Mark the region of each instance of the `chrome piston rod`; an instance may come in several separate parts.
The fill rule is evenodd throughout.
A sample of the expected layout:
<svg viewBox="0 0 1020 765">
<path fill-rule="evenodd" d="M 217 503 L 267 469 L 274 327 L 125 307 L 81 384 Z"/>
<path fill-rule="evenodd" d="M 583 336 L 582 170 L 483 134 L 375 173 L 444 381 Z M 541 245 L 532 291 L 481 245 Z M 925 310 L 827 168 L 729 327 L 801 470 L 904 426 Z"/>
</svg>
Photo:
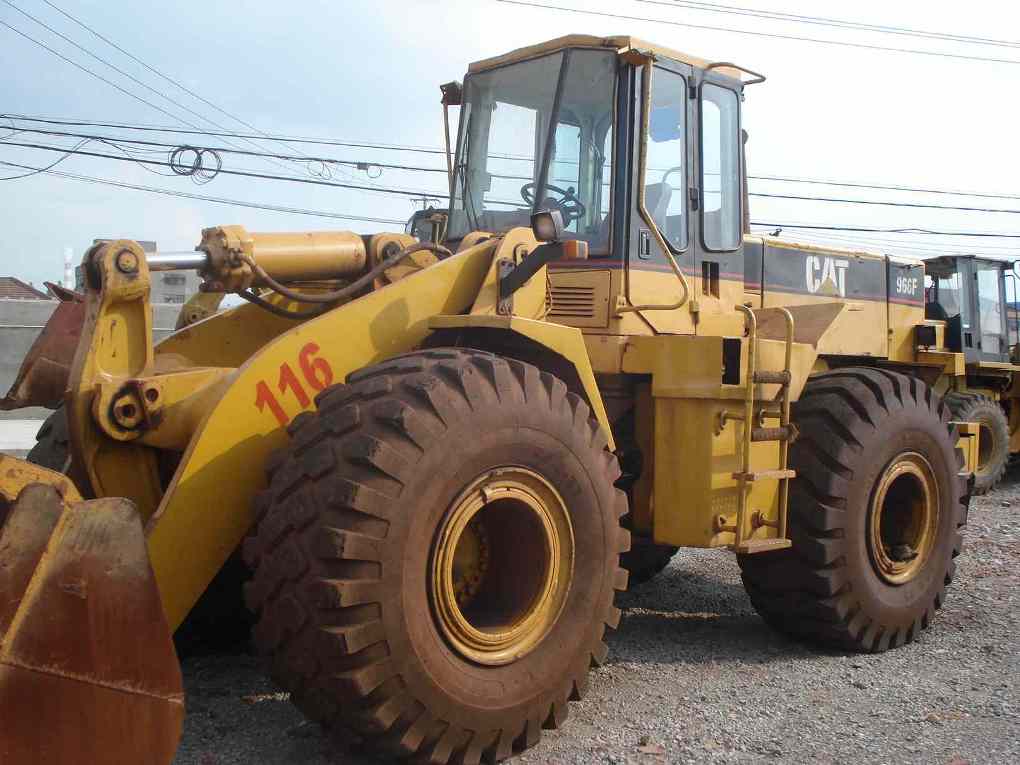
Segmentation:
<svg viewBox="0 0 1020 765">
<path fill-rule="evenodd" d="M 165 254 L 155 253 L 146 255 L 146 261 L 150 271 L 157 272 L 183 270 L 197 270 L 202 269 L 207 265 L 208 255 L 202 251 L 192 253 L 171 253 Z"/>
</svg>

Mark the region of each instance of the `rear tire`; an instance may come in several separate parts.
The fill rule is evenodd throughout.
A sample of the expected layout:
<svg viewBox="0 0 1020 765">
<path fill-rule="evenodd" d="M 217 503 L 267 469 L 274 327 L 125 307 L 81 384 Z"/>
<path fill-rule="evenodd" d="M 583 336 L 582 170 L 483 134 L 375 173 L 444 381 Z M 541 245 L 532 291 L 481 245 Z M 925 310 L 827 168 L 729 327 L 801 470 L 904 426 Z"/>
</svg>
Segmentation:
<svg viewBox="0 0 1020 765">
<path fill-rule="evenodd" d="M 628 580 L 629 586 L 640 585 L 654 578 L 664 570 L 678 551 L 678 547 L 657 544 L 633 537 L 631 549 L 620 556 L 620 564 L 628 573 Z"/>
<path fill-rule="evenodd" d="M 995 488 L 1001 480 L 1005 472 L 1010 454 L 1009 444 L 1010 440 L 1009 425 L 1005 414 L 998 402 L 984 395 L 951 392 L 945 396 L 945 401 L 950 409 L 954 420 L 978 423 L 980 428 L 979 451 L 979 460 L 972 491 L 973 495 L 983 495 Z"/>
<path fill-rule="evenodd" d="M 785 550 L 739 557 L 744 585 L 755 608 L 771 626 L 793 637 L 855 650 L 881 651 L 913 641 L 932 621 L 953 578 L 967 512 L 967 490 L 949 421 L 948 407 L 921 381 L 898 373 L 870 368 L 846 368 L 811 378 L 792 412 L 801 435 L 790 449 L 790 467 L 798 472 L 790 487 L 789 532 L 794 547 Z"/>
<path fill-rule="evenodd" d="M 627 585 L 618 561 L 630 538 L 618 523 L 626 508 L 625 496 L 613 486 L 620 469 L 588 407 L 558 379 L 526 364 L 477 351 L 439 349 L 408 354 L 356 373 L 317 397 L 318 412 L 299 415 L 289 429 L 293 439 L 256 505 L 256 527 L 243 548 L 255 575 L 246 596 L 259 618 L 253 641 L 269 662 L 272 675 L 305 714 L 335 731 L 356 730 L 378 754 L 419 757 L 432 763 L 498 761 L 537 743 L 543 727 L 557 727 L 566 720 L 568 703 L 585 694 L 589 666 L 605 659 L 604 629 L 618 623 L 613 591 Z M 521 500 L 504 493 L 501 476 L 521 487 Z M 454 595 L 444 586 L 448 569 L 458 585 Z M 573 561 L 550 552 L 571 548 Z M 458 579 L 458 561 L 469 574 Z"/>
</svg>

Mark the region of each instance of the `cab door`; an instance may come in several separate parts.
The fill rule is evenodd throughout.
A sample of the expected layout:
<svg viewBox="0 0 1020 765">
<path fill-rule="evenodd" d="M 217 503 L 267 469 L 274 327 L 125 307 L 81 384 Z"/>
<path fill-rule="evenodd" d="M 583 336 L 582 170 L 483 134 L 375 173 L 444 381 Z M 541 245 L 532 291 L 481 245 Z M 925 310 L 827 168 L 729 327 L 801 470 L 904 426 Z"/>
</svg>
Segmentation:
<svg viewBox="0 0 1020 765">
<path fill-rule="evenodd" d="M 970 291 L 971 300 L 970 321 L 963 327 L 965 356 L 968 361 L 1008 361 L 1009 353 L 1005 306 L 1004 282 L 1002 265 L 998 262 L 974 259 L 966 264 L 971 272 L 968 280 L 974 286 Z"/>
<path fill-rule="evenodd" d="M 742 144 L 739 85 L 731 79 L 707 70 L 697 85 L 697 149 L 695 157 L 696 180 L 691 196 L 696 208 L 691 217 L 696 236 L 693 243 L 695 295 L 698 304 L 697 334 L 733 336 L 742 332 L 743 318 L 733 307 L 744 301 Z"/>
<path fill-rule="evenodd" d="M 694 323 L 689 301 L 696 298 L 694 244 L 689 202 L 693 178 L 693 145 L 691 127 L 695 120 L 693 103 L 689 96 L 693 74 L 691 66 L 661 58 L 653 67 L 647 139 L 641 134 L 644 97 L 643 69 L 634 69 L 634 93 L 631 123 L 633 127 L 631 187 L 629 204 L 630 220 L 626 253 L 626 298 L 630 306 L 647 306 L 639 314 L 656 331 L 662 333 L 694 333 Z M 645 194 L 645 209 L 659 230 L 670 251 L 690 282 L 691 295 L 687 305 L 671 310 L 664 308 L 676 303 L 682 294 L 682 287 L 639 208 L 638 191 L 643 186 Z M 641 173 L 640 153 L 642 140 L 647 140 L 645 173 Z"/>
</svg>

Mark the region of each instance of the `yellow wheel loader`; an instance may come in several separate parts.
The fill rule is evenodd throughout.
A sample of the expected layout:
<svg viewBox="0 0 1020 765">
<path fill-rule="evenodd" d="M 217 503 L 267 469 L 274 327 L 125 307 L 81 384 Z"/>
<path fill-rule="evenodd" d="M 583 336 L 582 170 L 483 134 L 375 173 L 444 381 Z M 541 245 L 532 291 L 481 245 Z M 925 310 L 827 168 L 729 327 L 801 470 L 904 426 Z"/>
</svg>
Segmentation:
<svg viewBox="0 0 1020 765">
<path fill-rule="evenodd" d="M 471 65 L 464 84 L 444 86 L 444 106 L 460 105 L 460 130 L 450 161 L 451 200 L 446 214 L 431 214 L 428 242 L 405 234 L 253 233 L 238 225 L 206 229 L 193 256 L 148 255 L 132 240 L 98 243 L 84 257 L 85 295 L 68 298 L 32 351 L 4 406 L 61 405 L 43 431 L 37 466 L 5 459 L 0 475 L 0 762 L 168 763 L 183 715 L 180 678 L 170 639 L 226 564 L 242 556 L 247 569 L 244 599 L 256 618 L 251 637 L 272 676 L 307 716 L 334 731 L 355 730 L 375 752 L 439 763 L 500 761 L 536 744 L 586 691 L 589 668 L 606 660 L 605 630 L 619 622 L 614 593 L 662 568 L 676 547 L 723 547 L 735 552 L 752 602 L 771 626 L 795 637 L 860 651 L 880 651 L 910 642 L 932 622 L 953 577 L 979 440 L 977 425 L 953 422 L 934 386 L 959 359 L 935 337 L 939 321 L 924 319 L 924 266 L 861 252 L 801 246 L 748 235 L 741 109 L 745 87 L 765 79 L 739 65 L 706 61 L 627 37 L 569 36 Z M 150 274 L 163 269 L 198 269 L 207 299 L 157 346 L 151 341 Z M 245 304 L 213 314 L 221 293 L 240 294 Z"/>
</svg>

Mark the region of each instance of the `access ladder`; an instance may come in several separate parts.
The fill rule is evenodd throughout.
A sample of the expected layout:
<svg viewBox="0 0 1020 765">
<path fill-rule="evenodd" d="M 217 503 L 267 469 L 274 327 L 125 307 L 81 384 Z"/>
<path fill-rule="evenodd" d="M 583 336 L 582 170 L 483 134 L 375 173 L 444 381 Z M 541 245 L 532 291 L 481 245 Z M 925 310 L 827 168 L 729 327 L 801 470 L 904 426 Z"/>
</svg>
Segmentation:
<svg viewBox="0 0 1020 765">
<path fill-rule="evenodd" d="M 775 308 L 784 317 L 786 330 L 784 370 L 758 370 L 758 323 L 753 309 L 746 305 L 736 305 L 744 314 L 748 343 L 745 398 L 743 412 L 724 412 L 725 419 L 742 420 L 745 426 L 740 430 L 739 470 L 731 474 L 737 483 L 737 512 L 735 525 L 719 529 L 734 532 L 733 550 L 739 554 L 751 554 L 787 548 L 793 544 L 787 536 L 787 512 L 790 480 L 796 477 L 796 473 L 787 467 L 789 444 L 797 437 L 797 429 L 790 419 L 791 368 L 794 334 L 794 318 L 786 308 Z M 751 529 L 748 534 L 748 507 L 751 484 L 762 481 L 778 481 L 777 517 L 773 520 L 768 518 L 763 510 L 754 510 L 750 518 Z M 779 441 L 778 468 L 762 470 L 751 470 L 751 443 Z M 779 385 L 779 393 L 770 401 L 764 401 L 755 395 L 759 385 Z M 776 528 L 776 537 L 756 538 L 751 536 L 760 527 Z M 778 421 L 777 425 L 765 426 L 767 420 Z"/>
</svg>

